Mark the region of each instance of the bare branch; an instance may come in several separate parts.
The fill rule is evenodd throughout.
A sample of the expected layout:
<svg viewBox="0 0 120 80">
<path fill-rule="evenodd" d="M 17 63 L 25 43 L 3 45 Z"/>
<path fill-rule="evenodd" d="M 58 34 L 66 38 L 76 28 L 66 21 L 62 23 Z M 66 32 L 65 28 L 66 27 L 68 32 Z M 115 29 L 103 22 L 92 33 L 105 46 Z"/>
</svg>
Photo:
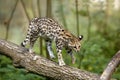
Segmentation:
<svg viewBox="0 0 120 80">
<path fill-rule="evenodd" d="M 32 54 L 29 53 L 26 48 L 21 47 L 11 42 L 10 42 L 3 40 L 0 39 L 0 53 L 9 57 L 12 58 L 13 62 L 14 62 L 14 66 L 21 67 L 22 67 L 29 71 L 29 72 L 33 72 L 33 73 L 49 77 L 59 80 L 98 80 L 99 76 L 96 74 L 95 74 L 82 70 L 67 66 L 66 64 L 66 66 L 62 66 L 62 67 L 57 64 L 56 63 L 45 58 L 35 54 L 34 53 Z"/>
<path fill-rule="evenodd" d="M 80 33 L 79 32 L 79 20 L 78 7 L 78 0 L 75 0 L 76 13 L 76 27 L 77 31 L 77 35 L 78 37 Z"/>
<path fill-rule="evenodd" d="M 25 12 L 26 16 L 29 22 L 30 20 L 30 18 L 27 12 L 27 8 L 26 10 L 25 5 L 23 1 L 24 0 L 20 0 L 21 3 Z"/>
<path fill-rule="evenodd" d="M 66 20 L 64 10 L 63 0 L 58 0 L 59 3 L 60 15 L 62 22 L 65 28 L 68 29 Z"/>
<path fill-rule="evenodd" d="M 43 52 L 43 48 L 42 50 L 43 45 L 43 41 L 41 37 L 39 39 L 39 44 L 40 54 L 44 53 Z M 41 11 L 40 4 L 40 0 L 37 0 L 37 6 L 39 17 L 41 17 Z"/>
<path fill-rule="evenodd" d="M 110 61 L 108 65 L 102 74 L 100 78 L 102 80 L 110 80 L 112 74 L 115 70 L 117 66 L 118 67 L 120 63 L 120 49 L 113 57 L 111 61 Z"/>
<path fill-rule="evenodd" d="M 15 12 L 18 1 L 19 0 L 17 0 L 14 6 L 10 16 L 9 20 L 4 22 L 4 23 L 6 26 L 6 36 L 5 38 L 7 41 L 9 32 L 10 23 L 13 17 L 14 12 Z"/>
</svg>

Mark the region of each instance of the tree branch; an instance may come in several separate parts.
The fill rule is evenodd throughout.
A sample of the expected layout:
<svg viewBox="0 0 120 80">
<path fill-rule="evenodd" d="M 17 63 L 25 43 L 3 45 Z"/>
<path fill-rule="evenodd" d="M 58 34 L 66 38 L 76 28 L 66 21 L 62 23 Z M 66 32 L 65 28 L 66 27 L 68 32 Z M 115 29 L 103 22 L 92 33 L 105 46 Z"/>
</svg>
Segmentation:
<svg viewBox="0 0 120 80">
<path fill-rule="evenodd" d="M 110 80 L 112 74 L 115 70 L 117 66 L 118 67 L 120 63 L 120 49 L 113 57 L 111 61 L 110 61 L 108 65 L 102 74 L 100 78 L 100 80 Z"/>
<path fill-rule="evenodd" d="M 13 62 L 15 67 L 22 67 L 29 71 L 29 72 L 33 72 L 33 73 L 49 77 L 59 80 L 98 80 L 99 76 L 95 74 L 85 71 L 71 67 L 70 67 L 66 65 L 67 66 L 62 66 L 62 67 L 57 64 L 56 63 L 45 58 L 33 53 L 31 54 L 29 53 L 27 49 L 19 46 L 11 42 L 10 42 L 3 40 L 0 39 L 0 55 L 2 52 L 2 54 L 7 56 L 11 58 L 12 58 Z"/>
</svg>

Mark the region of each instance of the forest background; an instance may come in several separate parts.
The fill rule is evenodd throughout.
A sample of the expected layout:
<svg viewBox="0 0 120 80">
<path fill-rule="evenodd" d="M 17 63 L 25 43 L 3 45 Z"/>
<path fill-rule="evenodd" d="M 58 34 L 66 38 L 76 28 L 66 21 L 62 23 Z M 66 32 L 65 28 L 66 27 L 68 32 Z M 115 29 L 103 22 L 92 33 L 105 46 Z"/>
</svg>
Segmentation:
<svg viewBox="0 0 120 80">
<path fill-rule="evenodd" d="M 76 57 L 76 63 L 74 64 L 71 63 L 71 59 L 68 55 L 64 49 L 63 53 L 63 57 L 67 65 L 75 67 L 81 69 L 89 71 L 94 73 L 101 74 L 114 54 L 120 49 L 120 1 L 118 0 L 0 0 L 0 38 L 3 39 L 10 41 L 19 45 L 25 38 L 30 20 L 35 17 L 51 17 L 57 20 L 64 28 L 68 30 L 72 33 L 77 36 L 81 34 L 84 36 L 82 43 L 81 51 L 78 53 L 74 53 Z M 49 79 L 49 78 L 30 73 L 28 73 L 23 69 L 18 69 L 13 67 L 12 65 L 12 61 L 8 58 L 5 56 L 0 54 L 0 80 L 45 80 Z M 39 38 L 36 43 L 34 47 L 34 51 L 43 56 L 47 58 L 49 58 L 49 56 L 45 53 L 47 53 L 46 48 L 44 41 L 40 38 Z M 116 80 L 120 80 L 120 68 L 118 67 L 112 77 L 118 79 Z M 54 45 L 53 43 L 54 54 L 56 55 L 55 43 Z M 57 58 L 53 61 L 57 62 Z"/>
</svg>

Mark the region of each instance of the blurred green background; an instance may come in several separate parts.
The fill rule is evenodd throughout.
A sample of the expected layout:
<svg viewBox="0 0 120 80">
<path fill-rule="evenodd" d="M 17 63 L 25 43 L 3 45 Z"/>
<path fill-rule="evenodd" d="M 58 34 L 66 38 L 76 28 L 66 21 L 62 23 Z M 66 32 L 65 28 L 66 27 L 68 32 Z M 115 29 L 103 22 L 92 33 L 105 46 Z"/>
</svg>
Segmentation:
<svg viewBox="0 0 120 80">
<path fill-rule="evenodd" d="M 64 28 L 69 30 L 72 33 L 77 36 L 81 34 L 85 37 L 81 43 L 82 45 L 81 51 L 77 53 L 74 52 L 74 53 L 76 57 L 76 63 L 74 64 L 71 63 L 71 59 L 68 55 L 64 49 L 63 52 L 63 57 L 67 65 L 75 67 L 80 69 L 89 71 L 94 73 L 101 74 L 115 53 L 119 50 L 120 50 L 120 0 L 0 0 L 0 39 L 5 39 L 19 45 L 25 38 L 30 20 L 35 17 L 51 17 L 57 20 Z M 27 73 L 27 71 L 23 69 L 18 69 L 13 67 L 12 62 L 10 59 L 5 56 L 0 54 L 0 80 L 49 80 L 49 78 L 30 73 Z M 49 58 L 47 54 L 46 55 L 46 50 L 44 40 L 40 40 L 42 38 L 38 39 L 34 47 L 34 51 L 43 56 L 47 58 Z M 120 68 L 118 67 L 114 73 L 112 77 L 118 79 L 116 80 L 120 80 Z M 56 55 L 56 53 L 55 44 L 53 43 L 54 54 Z M 55 60 L 57 63 L 57 58 Z"/>
</svg>

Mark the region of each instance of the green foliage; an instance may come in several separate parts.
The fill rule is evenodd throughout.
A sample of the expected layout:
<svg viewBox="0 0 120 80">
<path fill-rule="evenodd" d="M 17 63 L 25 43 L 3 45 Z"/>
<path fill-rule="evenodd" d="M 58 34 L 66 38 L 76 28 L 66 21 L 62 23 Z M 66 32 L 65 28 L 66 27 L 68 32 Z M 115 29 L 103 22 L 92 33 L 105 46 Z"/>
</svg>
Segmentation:
<svg viewBox="0 0 120 80">
<path fill-rule="evenodd" d="M 18 69 L 14 67 L 13 66 L 11 61 L 8 57 L 1 55 L 0 56 L 0 80 L 46 80 L 46 79 L 37 75 L 31 73 L 27 73 L 27 71 L 23 69 Z"/>
<path fill-rule="evenodd" d="M 101 72 L 104 67 L 105 63 L 108 63 L 106 61 L 109 59 L 105 59 L 105 55 L 103 54 L 105 54 L 103 50 L 102 49 L 102 48 L 107 46 L 108 44 L 108 42 L 104 39 L 99 36 L 98 38 L 93 38 L 88 41 L 86 41 L 81 50 L 80 55 L 83 55 L 84 58 L 82 59 L 81 64 L 81 68 L 86 69 L 90 71 Z M 103 66 L 101 66 L 102 63 Z"/>
<path fill-rule="evenodd" d="M 106 36 L 104 35 L 99 34 L 96 36 L 92 36 L 89 41 L 85 41 L 83 45 L 82 46 L 80 53 L 77 55 L 77 59 L 78 59 L 80 60 L 76 63 L 79 64 L 78 67 L 79 68 L 90 71 L 91 72 L 97 73 L 101 74 L 109 62 L 115 54 L 119 49 L 114 48 L 116 47 L 116 45 L 115 43 L 119 41 L 118 40 L 120 41 L 120 37 L 113 35 L 117 33 L 115 30 L 114 33 L 113 31 L 111 35 L 111 33 Z M 118 76 L 120 73 L 119 74 L 120 69 L 118 68 L 114 74 L 113 77 L 119 79 L 120 79 L 120 77 Z M 119 45 L 120 47 L 120 44 L 117 45 L 117 46 Z"/>
</svg>

